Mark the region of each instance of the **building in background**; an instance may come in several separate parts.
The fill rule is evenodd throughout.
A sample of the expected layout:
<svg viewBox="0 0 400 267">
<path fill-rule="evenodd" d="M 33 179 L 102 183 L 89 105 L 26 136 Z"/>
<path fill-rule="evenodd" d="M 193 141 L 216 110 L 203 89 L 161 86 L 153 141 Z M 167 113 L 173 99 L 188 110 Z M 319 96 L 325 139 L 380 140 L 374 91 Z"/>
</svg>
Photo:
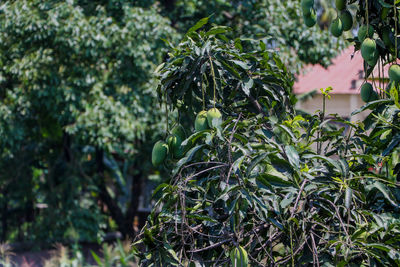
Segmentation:
<svg viewBox="0 0 400 267">
<path fill-rule="evenodd" d="M 304 68 L 302 74 L 297 76 L 294 86 L 294 93 L 298 95 L 304 94 L 316 90 L 316 94 L 312 97 L 305 101 L 299 101 L 297 108 L 312 114 L 322 109 L 323 97 L 319 88 L 326 88 L 330 86 L 334 89 L 330 92 L 331 99 L 326 101 L 326 115 L 337 113 L 342 117 L 354 121 L 361 120 L 367 116 L 368 112 L 361 113 L 350 118 L 351 112 L 359 108 L 365 104 L 362 100 L 360 94 L 360 88 L 364 81 L 363 59 L 361 55 L 360 51 L 354 52 L 354 47 L 350 47 L 345 50 L 333 60 L 331 65 L 326 69 L 319 65 L 309 65 Z M 376 78 L 380 74 L 376 67 L 373 74 Z M 387 66 L 384 71 L 387 73 Z M 375 85 L 379 87 L 376 82 Z"/>
</svg>

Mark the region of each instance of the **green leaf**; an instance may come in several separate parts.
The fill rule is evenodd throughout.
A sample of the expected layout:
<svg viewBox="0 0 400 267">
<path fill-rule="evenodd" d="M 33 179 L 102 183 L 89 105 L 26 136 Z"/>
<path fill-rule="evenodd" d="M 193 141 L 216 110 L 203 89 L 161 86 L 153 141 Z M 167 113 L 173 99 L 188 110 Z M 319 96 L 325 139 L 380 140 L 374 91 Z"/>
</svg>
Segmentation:
<svg viewBox="0 0 400 267">
<path fill-rule="evenodd" d="M 243 87 L 242 88 L 244 93 L 248 96 L 250 95 L 250 89 L 253 87 L 254 83 L 253 79 L 249 78 L 250 79 L 245 80 L 243 84 Z"/>
<path fill-rule="evenodd" d="M 172 247 L 168 244 L 170 243 L 164 242 L 164 247 L 167 251 L 177 263 L 180 263 L 180 261 Z M 181 264 L 176 264 L 176 266 L 178 266 Z"/>
<path fill-rule="evenodd" d="M 391 141 L 387 147 L 382 153 L 382 156 L 386 156 L 390 154 L 388 153 L 391 153 L 394 148 L 399 144 L 400 140 L 400 134 L 397 134 L 397 135 L 393 137 Z"/>
<path fill-rule="evenodd" d="M 394 101 L 394 102 L 398 109 L 399 108 L 400 108 L 399 100 L 398 89 L 396 88 L 395 83 L 392 83 L 392 85 L 389 92 L 391 97 Z"/>
<path fill-rule="evenodd" d="M 390 246 L 378 243 L 364 243 L 363 245 L 367 247 L 371 247 L 381 250 L 385 252 L 388 252 L 392 250 L 392 248 Z"/>
<path fill-rule="evenodd" d="M 99 266 L 103 266 L 103 264 L 100 258 L 96 253 L 91 250 L 90 251 L 93 258 L 96 262 L 98 265 Z"/>
<path fill-rule="evenodd" d="M 216 223 L 218 223 L 218 221 L 208 216 L 195 214 L 189 214 L 185 215 L 189 218 L 190 218 L 198 220 L 211 222 Z"/>
<path fill-rule="evenodd" d="M 181 167 L 191 161 L 196 153 L 198 151 L 204 147 L 206 145 L 202 144 L 204 145 L 198 145 L 194 147 L 187 152 L 185 157 L 178 161 L 178 162 L 172 173 L 172 176 L 175 176 L 179 171 Z"/>
<path fill-rule="evenodd" d="M 387 3 L 382 0 L 378 0 L 381 5 L 382 6 L 387 8 L 391 8 L 394 6 L 392 5 Z"/>
<path fill-rule="evenodd" d="M 400 208 L 400 206 L 397 202 L 396 204 L 396 199 L 388 188 L 388 187 L 383 184 L 383 183 L 376 181 L 372 184 L 367 186 L 367 189 L 370 190 L 374 189 L 374 188 L 380 191 L 383 195 L 386 200 L 392 205 L 397 208 Z"/>
<path fill-rule="evenodd" d="M 307 154 L 302 156 L 304 157 L 302 158 L 309 159 L 320 159 L 328 163 L 333 166 L 344 176 L 345 176 L 345 173 L 344 173 L 342 168 L 341 167 L 338 163 L 338 162 L 328 157 L 320 155 L 312 154 Z"/>
<path fill-rule="evenodd" d="M 166 183 L 163 183 L 161 184 L 153 191 L 152 196 L 153 197 L 161 190 L 165 188 L 170 186 L 170 185 Z"/>
<path fill-rule="evenodd" d="M 227 33 L 225 32 L 231 31 L 231 28 L 226 26 L 216 26 L 212 27 L 209 31 L 207 31 L 205 35 L 207 36 L 211 36 L 213 35 Z"/>
<path fill-rule="evenodd" d="M 251 172 L 257 165 L 258 164 L 268 156 L 268 153 L 262 153 L 250 161 L 250 163 L 247 168 L 246 173 L 247 176 L 250 176 Z"/>
<path fill-rule="evenodd" d="M 250 68 L 250 66 L 245 63 L 245 62 L 237 60 L 230 60 L 230 62 L 231 62 L 245 70 L 249 70 Z"/>
<path fill-rule="evenodd" d="M 382 104 L 394 103 L 393 102 L 393 100 L 389 99 L 379 99 L 381 100 L 372 101 L 367 103 L 358 109 L 357 109 L 351 113 L 351 116 L 353 116 L 366 110 L 366 109 L 370 109 L 373 110 L 378 106 Z"/>
<path fill-rule="evenodd" d="M 200 19 L 195 25 L 188 30 L 187 34 L 191 33 L 199 29 L 204 26 L 204 25 L 208 23 L 209 17 L 205 17 L 205 18 Z"/>
<path fill-rule="evenodd" d="M 263 184 L 268 187 L 270 185 L 276 185 L 280 186 L 285 185 L 283 186 L 292 185 L 292 183 L 286 179 L 281 176 L 270 174 L 264 173 L 266 174 L 260 174 L 256 179 Z"/>
<path fill-rule="evenodd" d="M 236 78 L 241 79 L 241 77 L 239 73 L 234 67 L 227 63 L 224 59 L 220 58 L 218 58 L 218 61 L 222 63 L 222 64 L 228 72 L 229 72 L 236 77 Z"/>
<path fill-rule="evenodd" d="M 234 42 L 235 43 L 235 47 L 241 52 L 243 51 L 243 49 L 240 38 L 236 38 Z"/>
<path fill-rule="evenodd" d="M 299 168 L 299 164 L 300 160 L 299 155 L 297 151 L 293 146 L 289 145 L 288 144 L 285 148 L 285 151 L 289 161 L 294 168 L 297 169 Z"/>
<path fill-rule="evenodd" d="M 291 130 L 290 130 L 287 126 L 280 124 L 276 126 L 281 129 L 287 133 L 291 138 L 293 141 L 297 139 Z"/>
</svg>

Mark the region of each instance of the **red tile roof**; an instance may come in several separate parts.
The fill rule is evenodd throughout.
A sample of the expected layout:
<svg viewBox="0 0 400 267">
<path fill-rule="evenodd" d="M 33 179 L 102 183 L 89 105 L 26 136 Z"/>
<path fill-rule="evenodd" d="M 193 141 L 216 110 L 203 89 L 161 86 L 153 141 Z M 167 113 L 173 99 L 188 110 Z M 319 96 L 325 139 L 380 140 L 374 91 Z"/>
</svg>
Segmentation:
<svg viewBox="0 0 400 267">
<path fill-rule="evenodd" d="M 329 93 L 334 94 L 359 94 L 359 88 L 362 82 L 364 74 L 363 73 L 363 60 L 360 51 L 354 52 L 354 47 L 351 46 L 340 53 L 336 58 L 332 60 L 332 64 L 326 69 L 319 65 L 307 65 L 303 70 L 303 74 L 297 76 L 294 86 L 294 94 L 300 94 L 305 93 L 315 89 L 320 93 L 320 88 L 326 88 L 330 86 L 334 89 Z M 377 75 L 377 71 L 375 69 L 373 74 Z M 389 66 L 386 66 L 386 71 Z"/>
</svg>

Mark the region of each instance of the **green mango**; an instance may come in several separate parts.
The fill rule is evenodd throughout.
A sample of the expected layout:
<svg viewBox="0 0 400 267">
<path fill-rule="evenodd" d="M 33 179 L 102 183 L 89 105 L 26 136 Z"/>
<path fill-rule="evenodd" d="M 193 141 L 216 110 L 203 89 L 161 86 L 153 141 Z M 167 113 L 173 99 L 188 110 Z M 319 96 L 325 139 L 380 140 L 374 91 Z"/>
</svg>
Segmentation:
<svg viewBox="0 0 400 267">
<path fill-rule="evenodd" d="M 203 110 L 198 113 L 195 120 L 195 131 L 200 131 L 205 130 L 209 128 L 208 126 L 207 119 L 207 111 Z"/>
<path fill-rule="evenodd" d="M 372 67 L 375 66 L 379 58 L 379 54 L 378 51 L 375 51 L 372 59 L 365 61 L 369 64 L 368 65 Z"/>
<path fill-rule="evenodd" d="M 396 83 L 400 81 L 400 66 L 396 64 L 394 64 L 390 66 L 388 73 L 389 73 L 389 77 L 390 81 L 392 81 L 396 82 Z"/>
<path fill-rule="evenodd" d="M 372 60 L 377 52 L 376 47 L 376 43 L 373 39 L 367 38 L 362 42 L 361 48 L 361 52 L 362 56 L 366 62 L 367 61 Z"/>
<path fill-rule="evenodd" d="M 330 26 L 330 32 L 331 32 L 333 36 L 338 37 L 342 34 L 343 30 L 343 27 L 342 22 L 338 16 L 337 18 L 333 20 Z"/>
<path fill-rule="evenodd" d="M 182 141 L 186 139 L 186 134 L 183 126 L 179 124 L 175 126 L 171 131 L 172 134 L 180 138 Z"/>
<path fill-rule="evenodd" d="M 310 14 L 308 15 L 303 15 L 304 22 L 307 27 L 312 27 L 316 24 L 317 18 L 316 13 L 314 9 L 311 9 Z"/>
<path fill-rule="evenodd" d="M 216 122 L 217 121 L 216 123 L 220 123 L 221 121 L 222 115 L 220 111 L 216 108 L 211 108 L 211 109 L 207 111 L 207 120 L 209 127 L 214 127 L 218 125 L 215 125 L 215 118 L 216 120 L 217 118 Z"/>
<path fill-rule="evenodd" d="M 363 84 L 360 92 L 362 100 L 367 103 L 371 101 L 373 101 L 379 99 L 379 98 L 377 94 L 374 90 L 372 84 L 368 83 Z"/>
<path fill-rule="evenodd" d="M 314 0 L 301 0 L 301 6 L 303 13 L 303 15 L 308 15 L 311 13 L 309 13 L 312 8 L 313 8 L 314 4 Z"/>
<path fill-rule="evenodd" d="M 230 257 L 232 265 L 232 266 L 239 267 L 248 267 L 248 255 L 244 248 L 240 246 L 235 248 L 230 252 Z"/>
<path fill-rule="evenodd" d="M 173 157 L 177 159 L 181 157 L 182 157 L 184 150 L 183 152 L 183 147 L 181 146 L 182 142 L 182 140 L 179 136 L 172 134 L 170 135 L 169 135 L 167 139 L 167 143 L 169 148 L 169 150 Z"/>
<path fill-rule="evenodd" d="M 164 143 L 166 142 L 159 140 L 161 141 L 156 142 L 153 148 L 152 153 L 152 162 L 153 166 L 157 167 L 158 166 L 164 161 L 168 153 L 169 148 L 168 147 L 167 143 Z"/>
<path fill-rule="evenodd" d="M 343 10 L 340 16 L 343 26 L 343 31 L 347 31 L 351 29 L 353 26 L 353 19 L 351 13 L 347 10 Z"/>
</svg>

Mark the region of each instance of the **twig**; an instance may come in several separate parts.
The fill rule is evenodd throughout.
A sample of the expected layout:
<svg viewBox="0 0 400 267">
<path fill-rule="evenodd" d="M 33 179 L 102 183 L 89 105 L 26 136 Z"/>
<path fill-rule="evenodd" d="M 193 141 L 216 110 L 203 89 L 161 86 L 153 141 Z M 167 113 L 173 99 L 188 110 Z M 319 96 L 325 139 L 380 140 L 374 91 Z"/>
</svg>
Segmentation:
<svg viewBox="0 0 400 267">
<path fill-rule="evenodd" d="M 255 230 L 253 230 L 253 231 L 257 238 L 261 247 L 269 258 L 270 258 L 273 263 L 275 264 L 275 262 L 273 258 L 270 254 L 266 249 L 266 247 L 265 249 L 266 244 L 262 244 L 262 241 L 261 241 L 259 236 Z"/>
<path fill-rule="evenodd" d="M 318 253 L 315 241 L 313 232 L 311 232 L 311 236 L 313 251 L 313 261 L 315 266 L 315 262 L 316 260 L 316 264 L 318 267 L 320 266 L 318 257 Z"/>
<path fill-rule="evenodd" d="M 232 241 L 232 238 L 229 238 L 214 244 L 207 247 L 202 248 L 194 250 L 187 251 L 190 253 L 195 253 L 204 251 L 218 247 L 226 243 L 227 242 Z"/>
<path fill-rule="evenodd" d="M 212 167 L 209 168 L 201 171 L 192 175 L 185 179 L 187 181 L 194 178 L 195 177 L 203 173 L 210 171 L 214 169 L 217 169 L 225 166 L 228 164 L 224 164 L 220 165 Z"/>
<path fill-rule="evenodd" d="M 293 258 L 291 257 L 299 253 L 303 248 L 305 244 L 308 239 L 308 236 L 303 242 L 296 250 L 297 251 L 294 251 L 293 255 L 291 254 L 280 260 L 275 263 L 278 265 L 283 264 L 287 262 Z"/>
<path fill-rule="evenodd" d="M 325 201 L 329 203 L 330 205 L 334 207 L 336 213 L 342 227 L 346 235 L 349 236 L 348 232 L 347 231 L 343 221 L 341 217 L 338 209 L 334 203 L 327 199 L 321 198 L 316 198 L 319 200 Z"/>
<path fill-rule="evenodd" d="M 291 212 L 291 214 L 290 218 L 293 218 L 294 214 L 297 209 L 298 204 L 302 193 L 304 189 L 305 185 L 308 180 L 309 179 L 304 179 L 302 183 L 298 194 L 296 199 L 295 204 Z"/>
<path fill-rule="evenodd" d="M 232 158 L 232 151 L 231 153 L 232 148 L 231 144 L 233 139 L 234 134 L 236 131 L 237 124 L 239 121 L 242 113 L 240 113 L 234 126 L 231 133 L 229 141 L 228 158 L 230 166 L 230 168 L 228 172 L 228 174 L 226 178 L 226 184 L 228 184 L 232 169 L 233 169 Z"/>
</svg>

